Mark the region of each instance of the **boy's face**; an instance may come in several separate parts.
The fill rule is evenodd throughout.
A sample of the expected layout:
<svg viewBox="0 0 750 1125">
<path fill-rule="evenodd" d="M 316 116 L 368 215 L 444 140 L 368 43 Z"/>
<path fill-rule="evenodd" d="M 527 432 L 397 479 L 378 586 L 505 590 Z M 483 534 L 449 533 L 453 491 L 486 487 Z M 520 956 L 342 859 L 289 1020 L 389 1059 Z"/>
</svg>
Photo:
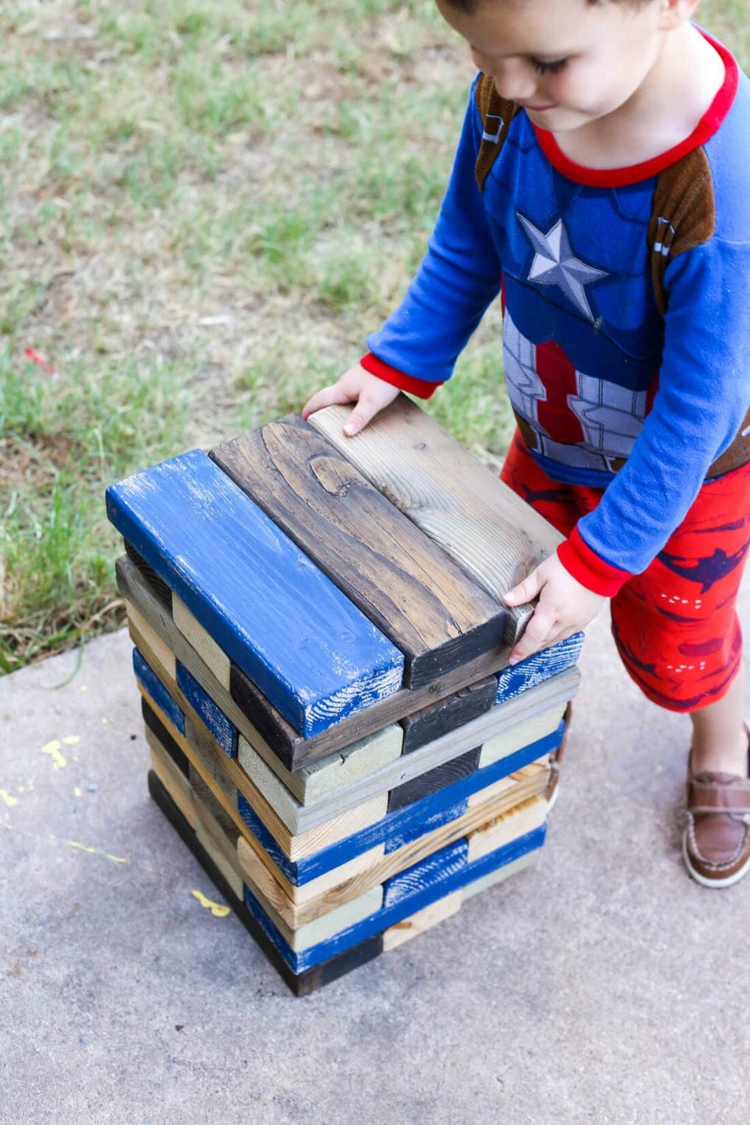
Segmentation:
<svg viewBox="0 0 750 1125">
<path fill-rule="evenodd" d="M 446 0 L 437 0 L 438 7 L 445 20 L 468 41 L 476 67 L 494 77 L 498 94 L 523 106 L 534 123 L 553 132 L 571 131 L 614 112 L 630 100 L 646 80 L 659 55 L 663 40 L 664 14 L 675 6 L 668 0 L 651 0 L 639 6 L 607 1 L 591 6 L 584 0 L 483 0 L 471 15 L 454 7 Z"/>
</svg>

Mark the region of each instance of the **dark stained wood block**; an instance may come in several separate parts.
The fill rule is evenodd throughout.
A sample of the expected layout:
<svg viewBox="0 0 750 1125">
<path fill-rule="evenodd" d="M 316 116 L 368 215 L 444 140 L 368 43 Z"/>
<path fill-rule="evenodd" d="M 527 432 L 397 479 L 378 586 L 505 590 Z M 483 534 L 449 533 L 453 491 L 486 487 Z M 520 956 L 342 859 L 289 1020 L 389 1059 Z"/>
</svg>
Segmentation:
<svg viewBox="0 0 750 1125">
<path fill-rule="evenodd" d="M 399 721 L 405 733 L 402 754 L 407 754 L 443 735 L 457 729 L 487 711 L 494 705 L 497 691 L 497 677 L 491 675 L 460 691 L 409 715 Z"/>
<path fill-rule="evenodd" d="M 449 787 L 472 774 L 477 770 L 482 747 L 478 747 L 391 790 L 389 795 L 388 812 L 393 812 Z"/>
<path fill-rule="evenodd" d="M 129 541 L 125 538 L 124 543 L 126 553 L 152 591 L 172 612 L 172 592 L 168 585 L 135 549 Z"/>
<path fill-rule="evenodd" d="M 369 483 L 347 459 L 297 415 L 291 415 L 217 446 L 209 455 L 240 488 L 277 524 L 405 655 L 404 687 L 419 687 L 502 643 L 508 610 L 476 584 L 448 555 Z"/>
<path fill-rule="evenodd" d="M 109 519 L 153 569 L 158 572 L 220 647 L 247 672 L 294 728 L 307 738 L 400 689 L 403 673 L 403 656 L 255 504 L 201 450 L 194 450 L 110 486 L 106 494 Z"/>
</svg>

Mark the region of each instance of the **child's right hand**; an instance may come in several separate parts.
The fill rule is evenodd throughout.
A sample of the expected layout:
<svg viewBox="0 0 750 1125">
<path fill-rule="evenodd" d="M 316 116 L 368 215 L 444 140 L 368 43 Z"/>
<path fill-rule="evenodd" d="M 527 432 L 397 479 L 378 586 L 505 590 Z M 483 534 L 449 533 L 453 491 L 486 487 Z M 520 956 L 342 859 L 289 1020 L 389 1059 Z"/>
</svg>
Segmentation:
<svg viewBox="0 0 750 1125">
<path fill-rule="evenodd" d="M 322 389 L 310 398 L 303 408 L 302 416 L 305 420 L 316 411 L 330 405 L 356 402 L 357 406 L 350 414 L 343 428 L 344 433 L 348 436 L 353 436 L 362 430 L 372 419 L 375 415 L 395 400 L 399 393 L 399 388 L 388 383 L 365 370 L 361 365 L 357 365 L 341 376 L 337 382 Z"/>
</svg>

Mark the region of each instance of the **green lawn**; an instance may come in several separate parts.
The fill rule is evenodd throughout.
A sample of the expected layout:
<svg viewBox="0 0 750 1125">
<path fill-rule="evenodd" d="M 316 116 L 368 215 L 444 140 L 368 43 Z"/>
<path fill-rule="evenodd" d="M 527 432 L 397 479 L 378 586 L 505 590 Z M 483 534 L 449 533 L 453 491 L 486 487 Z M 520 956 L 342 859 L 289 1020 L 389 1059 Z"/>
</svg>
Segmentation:
<svg viewBox="0 0 750 1125">
<path fill-rule="evenodd" d="M 5 0 L 0 45 L 0 623 L 0 670 L 6 671 L 124 620 L 111 576 L 119 542 L 104 517 L 103 490 L 109 481 L 193 446 L 206 445 L 301 406 L 309 393 L 360 357 L 365 337 L 394 306 L 418 262 L 444 186 L 472 68 L 465 50 L 437 17 L 432 0 L 251 0 L 133 0 L 125 6 L 100 0 Z M 465 354 L 458 377 L 428 406 L 447 427 L 492 465 L 501 458 L 512 426 L 498 375 L 498 317 L 493 311 Z M 701 19 L 749 63 L 750 44 L 743 0 L 717 0 L 701 9 Z M 44 357 L 55 374 L 26 359 L 27 348 Z"/>
</svg>

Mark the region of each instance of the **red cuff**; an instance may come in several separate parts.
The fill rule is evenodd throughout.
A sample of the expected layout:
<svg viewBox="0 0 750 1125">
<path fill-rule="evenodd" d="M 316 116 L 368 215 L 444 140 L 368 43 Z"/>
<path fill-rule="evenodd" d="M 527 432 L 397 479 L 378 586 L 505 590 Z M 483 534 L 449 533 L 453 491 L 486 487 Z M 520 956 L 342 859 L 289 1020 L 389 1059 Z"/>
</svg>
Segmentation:
<svg viewBox="0 0 750 1125">
<path fill-rule="evenodd" d="M 430 398 L 437 388 L 441 386 L 442 382 L 430 382 L 410 376 L 387 364 L 371 353 L 367 353 L 360 362 L 364 369 L 386 382 L 404 391 L 424 399 Z"/>
<path fill-rule="evenodd" d="M 619 569 L 606 562 L 589 547 L 575 526 L 569 538 L 558 547 L 557 554 L 561 563 L 572 576 L 589 590 L 606 597 L 613 597 L 632 576 L 630 572 Z"/>
</svg>

